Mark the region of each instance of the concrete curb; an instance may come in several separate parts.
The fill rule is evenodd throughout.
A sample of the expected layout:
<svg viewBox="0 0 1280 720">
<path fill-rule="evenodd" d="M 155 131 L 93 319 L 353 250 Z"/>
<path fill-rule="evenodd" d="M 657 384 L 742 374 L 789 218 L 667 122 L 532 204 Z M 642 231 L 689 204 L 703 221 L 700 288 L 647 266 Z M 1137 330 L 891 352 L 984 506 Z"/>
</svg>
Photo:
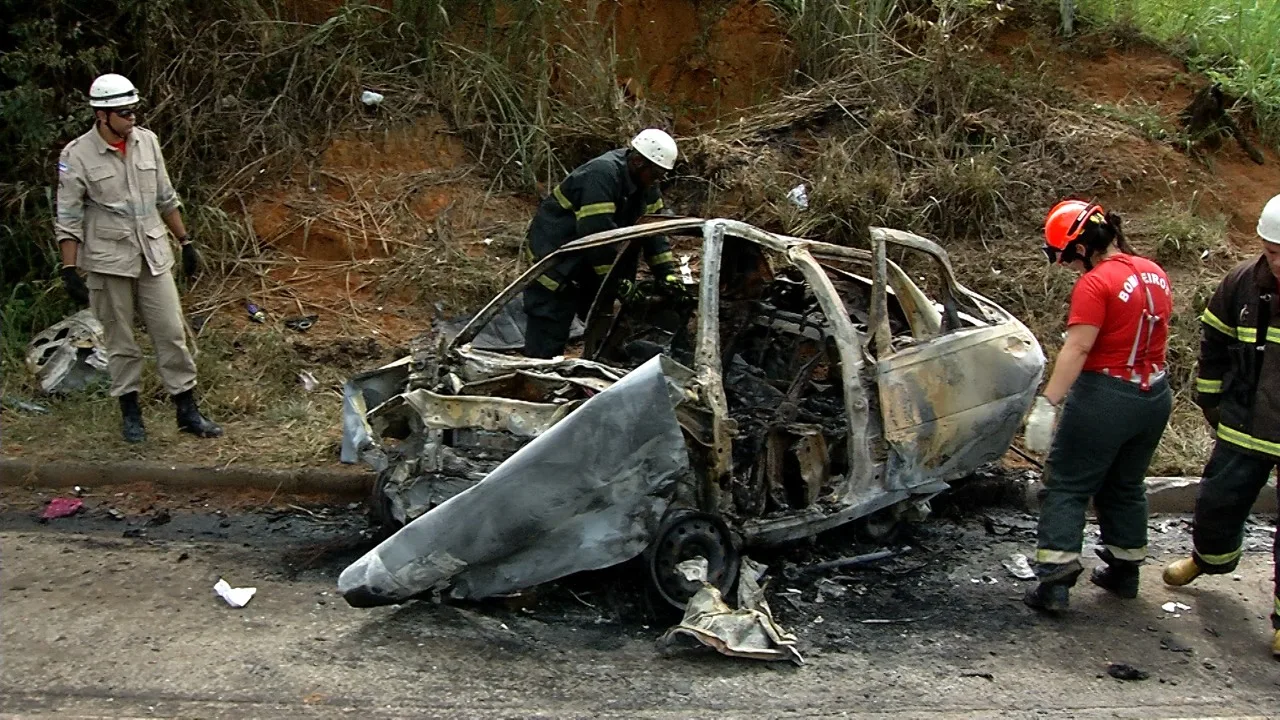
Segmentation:
<svg viewBox="0 0 1280 720">
<path fill-rule="evenodd" d="M 1201 478 L 1191 477 L 1152 477 L 1146 479 L 1149 512 L 1155 514 L 1193 513 Z M 1274 477 L 1259 495 L 1253 506 L 1252 513 L 1273 516 L 1277 514 L 1277 495 Z M 1025 493 L 1026 503 L 1029 510 L 1034 511 L 1040 507 L 1040 493 L 1044 485 L 1037 479 L 1026 482 Z"/>
<path fill-rule="evenodd" d="M 33 486 L 45 488 L 69 487 L 79 485 L 94 488 L 140 483 L 173 488 L 214 488 L 251 489 L 289 493 L 313 493 L 362 499 L 369 497 L 376 474 L 361 466 L 354 466 L 350 469 L 308 468 L 289 470 L 247 467 L 200 467 L 148 462 L 99 463 L 73 461 L 43 462 L 24 458 L 0 458 L 0 486 L 11 487 Z"/>
</svg>

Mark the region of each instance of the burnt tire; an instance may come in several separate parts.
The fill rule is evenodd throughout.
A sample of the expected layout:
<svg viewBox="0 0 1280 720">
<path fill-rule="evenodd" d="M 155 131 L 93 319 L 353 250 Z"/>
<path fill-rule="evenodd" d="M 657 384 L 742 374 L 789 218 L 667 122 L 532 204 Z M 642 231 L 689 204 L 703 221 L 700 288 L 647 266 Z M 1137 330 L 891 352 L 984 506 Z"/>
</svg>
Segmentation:
<svg viewBox="0 0 1280 720">
<path fill-rule="evenodd" d="M 376 541 L 380 542 L 388 538 L 403 527 L 403 523 L 396 519 L 392 511 L 392 504 L 385 491 L 385 486 L 390 474 L 389 470 L 384 470 L 378 474 L 372 488 L 370 497 L 368 501 L 368 516 Z"/>
<path fill-rule="evenodd" d="M 909 529 L 908 524 L 894 507 L 888 507 L 856 520 L 853 524 L 856 539 L 862 543 L 880 546 L 894 545 L 906 535 Z"/>
<path fill-rule="evenodd" d="M 740 557 L 729 528 L 721 518 L 710 514 L 686 509 L 671 511 L 664 520 L 654 541 L 646 551 L 645 556 L 651 586 L 668 605 L 681 610 L 701 587 L 700 583 L 687 581 L 676 569 L 679 563 L 698 557 L 706 558 L 708 566 L 708 581 L 728 597 L 738 577 Z"/>
</svg>

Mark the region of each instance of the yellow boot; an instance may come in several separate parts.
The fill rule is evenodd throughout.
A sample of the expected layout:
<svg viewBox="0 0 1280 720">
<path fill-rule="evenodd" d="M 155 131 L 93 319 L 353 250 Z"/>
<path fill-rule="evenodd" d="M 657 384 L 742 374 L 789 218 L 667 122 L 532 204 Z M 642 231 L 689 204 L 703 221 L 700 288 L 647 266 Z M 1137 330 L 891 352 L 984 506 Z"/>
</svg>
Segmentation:
<svg viewBox="0 0 1280 720">
<path fill-rule="evenodd" d="M 1169 586 L 1184 586 L 1196 579 L 1202 572 L 1193 558 L 1183 558 L 1167 565 L 1163 573 L 1163 581 Z"/>
</svg>

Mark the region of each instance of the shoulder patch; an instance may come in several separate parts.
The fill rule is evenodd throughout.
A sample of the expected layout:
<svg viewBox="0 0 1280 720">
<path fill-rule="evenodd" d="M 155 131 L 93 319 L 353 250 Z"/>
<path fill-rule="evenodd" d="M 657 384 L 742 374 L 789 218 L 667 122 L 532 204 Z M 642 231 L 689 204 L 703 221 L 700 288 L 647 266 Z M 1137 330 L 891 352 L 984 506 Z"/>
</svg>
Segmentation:
<svg viewBox="0 0 1280 720">
<path fill-rule="evenodd" d="M 64 162 L 57 162 L 57 169 L 60 174 L 65 173 L 69 171 L 69 166 Z"/>
</svg>

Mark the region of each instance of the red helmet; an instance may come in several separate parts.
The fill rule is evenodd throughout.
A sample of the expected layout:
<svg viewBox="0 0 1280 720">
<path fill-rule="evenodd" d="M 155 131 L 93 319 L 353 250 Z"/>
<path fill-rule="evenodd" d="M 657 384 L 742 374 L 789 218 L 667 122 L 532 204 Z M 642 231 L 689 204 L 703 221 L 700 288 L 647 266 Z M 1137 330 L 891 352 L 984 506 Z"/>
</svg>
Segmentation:
<svg viewBox="0 0 1280 720">
<path fill-rule="evenodd" d="M 1086 202 L 1081 200 L 1064 200 L 1052 208 L 1046 218 L 1044 228 L 1046 242 L 1043 248 L 1050 262 L 1068 262 L 1076 257 L 1074 253 L 1064 253 L 1070 244 L 1076 240 L 1083 234 L 1088 222 L 1102 223 L 1106 221 L 1105 216 L 1106 212 L 1099 204 Z"/>
</svg>

